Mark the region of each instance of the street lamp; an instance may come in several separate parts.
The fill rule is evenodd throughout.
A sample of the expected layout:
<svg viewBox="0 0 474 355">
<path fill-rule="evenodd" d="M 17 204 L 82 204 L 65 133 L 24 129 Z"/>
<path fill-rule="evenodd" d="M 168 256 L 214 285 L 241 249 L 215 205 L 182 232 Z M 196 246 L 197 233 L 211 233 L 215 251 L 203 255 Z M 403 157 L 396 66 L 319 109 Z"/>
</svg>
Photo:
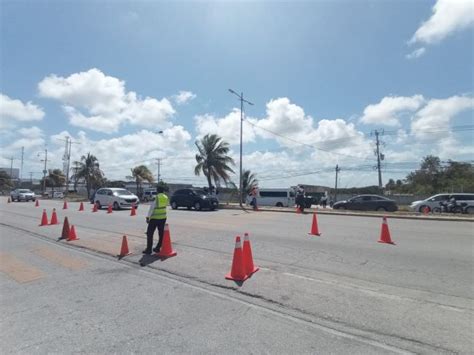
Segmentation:
<svg viewBox="0 0 474 355">
<path fill-rule="evenodd" d="M 234 94 L 235 95 L 239 98 L 241 105 L 240 112 L 241 110 L 240 129 L 240 159 L 239 180 L 239 203 L 242 208 L 243 200 L 243 187 L 242 182 L 243 184 L 242 177 L 242 147 L 243 125 L 243 104 L 244 102 L 250 105 L 254 105 L 254 104 L 244 99 L 243 95 L 243 91 L 240 95 L 232 89 L 228 89 L 230 93 Z"/>
</svg>

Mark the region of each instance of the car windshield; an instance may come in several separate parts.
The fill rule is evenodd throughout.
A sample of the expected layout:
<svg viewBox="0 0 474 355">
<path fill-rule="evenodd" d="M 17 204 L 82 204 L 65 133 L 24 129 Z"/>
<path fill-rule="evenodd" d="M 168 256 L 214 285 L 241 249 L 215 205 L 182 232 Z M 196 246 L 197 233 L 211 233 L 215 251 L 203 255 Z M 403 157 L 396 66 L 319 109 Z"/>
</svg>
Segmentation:
<svg viewBox="0 0 474 355">
<path fill-rule="evenodd" d="M 195 194 L 200 195 L 208 195 L 210 194 L 206 191 L 202 189 L 194 189 L 192 190 Z"/>
<path fill-rule="evenodd" d="M 22 189 L 17 192 L 21 193 L 30 193 L 33 191 L 26 189 Z"/>
<path fill-rule="evenodd" d="M 133 194 L 129 191 L 125 189 L 117 189 L 119 190 L 114 190 L 113 193 L 115 195 L 131 195 Z"/>
</svg>

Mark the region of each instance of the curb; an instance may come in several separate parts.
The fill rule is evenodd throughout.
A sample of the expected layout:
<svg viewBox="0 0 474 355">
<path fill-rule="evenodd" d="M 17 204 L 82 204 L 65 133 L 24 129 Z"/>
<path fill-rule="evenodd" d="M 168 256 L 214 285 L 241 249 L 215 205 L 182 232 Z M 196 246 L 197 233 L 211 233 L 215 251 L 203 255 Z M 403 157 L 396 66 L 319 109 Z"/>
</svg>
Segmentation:
<svg viewBox="0 0 474 355">
<path fill-rule="evenodd" d="M 333 215 L 351 216 L 362 217 L 371 217 L 376 218 L 387 217 L 391 219 L 406 219 L 413 220 L 434 221 L 457 222 L 474 222 L 474 218 L 460 217 L 441 217 L 435 216 L 413 215 L 392 215 L 390 211 L 384 214 L 376 213 L 362 213 L 352 212 L 330 211 L 326 211 L 318 209 L 304 209 L 311 213 L 317 212 L 318 214 Z M 287 213 L 291 213 L 295 214 L 294 209 L 287 209 L 279 208 L 278 210 L 274 209 L 264 208 L 259 207 L 259 211 L 264 212 Z M 242 210 L 239 206 L 227 205 L 219 205 L 220 210 L 221 209 Z M 244 206 L 243 210 L 248 211 L 254 212 L 251 208 L 245 208 Z"/>
</svg>

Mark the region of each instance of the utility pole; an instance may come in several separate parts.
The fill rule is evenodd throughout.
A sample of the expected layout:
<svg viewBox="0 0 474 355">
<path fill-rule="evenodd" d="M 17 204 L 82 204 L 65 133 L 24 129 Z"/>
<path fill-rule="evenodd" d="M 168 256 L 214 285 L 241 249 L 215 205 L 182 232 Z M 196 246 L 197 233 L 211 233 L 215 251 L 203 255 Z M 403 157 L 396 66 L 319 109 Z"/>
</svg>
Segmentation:
<svg viewBox="0 0 474 355">
<path fill-rule="evenodd" d="M 43 178 L 43 196 L 45 195 L 46 187 L 46 182 L 47 164 L 47 160 L 48 162 L 47 155 L 47 149 L 45 149 L 45 159 L 40 161 L 44 161 Z"/>
<path fill-rule="evenodd" d="M 66 187 L 65 194 L 67 195 L 69 191 L 69 180 L 70 162 L 72 146 L 73 143 L 75 144 L 80 144 L 79 142 L 72 142 L 72 138 L 66 135 L 65 140 L 61 139 L 58 140 L 65 141 L 65 152 L 63 158 L 63 172 L 65 173 L 66 177 Z"/>
<path fill-rule="evenodd" d="M 157 187 L 160 181 L 160 175 L 161 159 L 159 158 L 155 159 L 157 160 Z"/>
<path fill-rule="evenodd" d="M 21 188 L 21 184 L 23 181 L 22 177 L 23 175 L 23 171 L 24 155 L 24 148 L 22 145 L 21 152 L 21 162 L 20 179 L 20 186 Z"/>
<path fill-rule="evenodd" d="M 13 165 L 14 157 L 11 157 L 10 160 L 11 160 L 10 175 L 10 179 L 13 183 Z"/>
<path fill-rule="evenodd" d="M 233 93 L 235 95 L 239 98 L 241 106 L 240 109 L 241 114 L 240 127 L 240 156 L 239 177 L 239 204 L 242 208 L 243 202 L 243 196 L 242 165 L 242 148 L 243 126 L 243 104 L 244 102 L 250 105 L 254 105 L 254 104 L 244 99 L 243 92 L 241 92 L 240 96 L 238 93 L 231 89 L 229 89 L 229 92 Z"/>
<path fill-rule="evenodd" d="M 380 153 L 380 144 L 383 142 L 380 142 L 379 138 L 380 132 L 376 131 L 375 129 L 374 134 L 376 138 L 376 148 L 375 153 L 377 157 L 377 167 L 376 167 L 378 171 L 378 183 L 379 189 L 381 192 L 383 188 L 382 183 L 381 164 L 381 160 L 385 159 L 384 158 L 384 155 Z"/>
<path fill-rule="evenodd" d="M 29 172 L 30 176 L 30 182 L 32 186 L 33 184 L 33 172 Z"/>
<path fill-rule="evenodd" d="M 340 169 L 337 164 L 335 170 L 336 173 L 335 178 L 335 192 L 334 203 L 337 202 L 337 197 L 338 181 L 338 174 L 340 170 Z"/>
</svg>

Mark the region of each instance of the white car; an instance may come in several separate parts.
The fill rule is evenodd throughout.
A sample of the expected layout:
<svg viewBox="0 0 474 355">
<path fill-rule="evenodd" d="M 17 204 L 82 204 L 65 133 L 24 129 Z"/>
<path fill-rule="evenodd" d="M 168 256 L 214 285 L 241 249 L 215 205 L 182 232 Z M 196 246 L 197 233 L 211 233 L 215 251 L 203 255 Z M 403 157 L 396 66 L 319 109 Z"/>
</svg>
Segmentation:
<svg viewBox="0 0 474 355">
<path fill-rule="evenodd" d="M 139 202 L 139 198 L 128 190 L 121 188 L 102 188 L 97 190 L 94 197 L 94 202 L 99 209 L 103 207 L 107 207 L 110 205 L 116 210 L 124 208 L 131 208 L 132 204 L 138 209 Z"/>
<path fill-rule="evenodd" d="M 12 202 L 16 200 L 19 202 L 20 201 L 35 201 L 35 196 L 34 192 L 28 189 L 16 189 L 12 191 L 11 191 L 10 195 Z"/>
<path fill-rule="evenodd" d="M 454 197 L 459 204 L 463 206 L 465 204 L 467 213 L 474 213 L 474 193 L 444 193 L 432 196 L 424 200 L 416 201 L 412 202 L 410 206 L 410 210 L 417 212 L 423 212 L 426 207 L 428 208 L 428 212 L 440 210 L 440 203 L 448 200 Z"/>
</svg>

